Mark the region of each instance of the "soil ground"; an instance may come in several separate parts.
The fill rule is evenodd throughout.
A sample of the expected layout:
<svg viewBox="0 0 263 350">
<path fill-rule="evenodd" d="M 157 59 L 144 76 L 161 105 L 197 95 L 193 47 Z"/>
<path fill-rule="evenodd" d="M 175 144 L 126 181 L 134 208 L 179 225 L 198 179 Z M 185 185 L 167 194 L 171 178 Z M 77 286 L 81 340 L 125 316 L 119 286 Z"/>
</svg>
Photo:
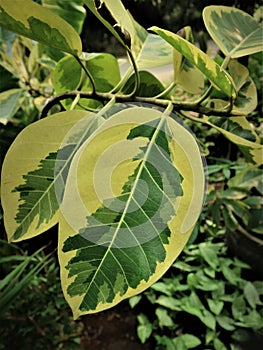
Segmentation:
<svg viewBox="0 0 263 350">
<path fill-rule="evenodd" d="M 95 314 L 84 316 L 82 320 L 84 327 L 83 335 L 81 341 L 81 348 L 84 350 L 150 350 L 150 344 L 141 344 L 137 336 L 136 329 L 136 316 L 131 308 L 130 308 L 125 301 L 111 309 Z"/>
</svg>

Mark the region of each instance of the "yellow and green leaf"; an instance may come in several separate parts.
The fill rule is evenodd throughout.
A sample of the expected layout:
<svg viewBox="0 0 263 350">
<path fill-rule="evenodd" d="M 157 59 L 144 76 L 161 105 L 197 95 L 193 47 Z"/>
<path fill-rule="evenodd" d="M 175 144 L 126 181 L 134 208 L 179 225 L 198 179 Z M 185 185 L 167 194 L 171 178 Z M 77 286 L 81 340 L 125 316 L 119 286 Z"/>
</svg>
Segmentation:
<svg viewBox="0 0 263 350">
<path fill-rule="evenodd" d="M 173 52 L 174 74 L 174 80 L 180 88 L 189 93 L 194 94 L 200 93 L 204 86 L 204 76 L 202 72 L 194 65 L 181 54 L 178 50 L 174 49 Z M 188 26 L 180 30 L 177 34 L 181 36 L 191 43 L 194 43 L 194 40 L 191 28 Z"/>
<path fill-rule="evenodd" d="M 238 116 L 245 116 L 254 111 L 257 106 L 258 101 L 257 96 L 257 89 L 252 79 L 250 78 L 248 69 L 244 65 L 240 64 L 237 60 L 230 60 L 228 66 L 229 72 L 233 80 L 237 93 L 232 110 L 232 114 Z M 225 108 L 227 109 L 229 102 L 222 99 L 213 99 L 213 97 L 210 101 L 213 105 L 214 108 L 223 110 Z"/>
<path fill-rule="evenodd" d="M 83 0 L 84 3 L 88 8 L 105 26 L 118 40 L 124 47 L 126 44 L 126 40 L 124 36 L 125 30 L 129 35 L 129 39 L 134 38 L 134 28 L 130 17 L 128 13 L 120 0 L 105 0 L 101 2 L 97 2 L 98 5 L 96 5 L 94 0 Z"/>
<path fill-rule="evenodd" d="M 263 194 L 263 184 L 262 169 L 258 168 L 259 167 L 256 167 L 252 168 L 246 168 L 240 171 L 232 178 L 228 181 L 228 186 L 231 187 L 242 188 L 248 190 L 249 190 L 254 187 L 258 190 L 260 194 Z"/>
<path fill-rule="evenodd" d="M 232 77 L 236 87 L 237 92 L 238 91 L 236 99 L 233 108 L 232 113 L 238 115 L 247 115 L 256 109 L 258 102 L 257 93 L 257 89 L 255 84 L 249 76 L 249 72 L 247 68 L 241 64 L 236 60 L 231 60 L 228 66 L 231 77 Z"/>
<path fill-rule="evenodd" d="M 224 129 L 249 141 L 257 143 L 261 143 L 258 136 L 254 129 L 253 125 L 251 125 L 245 117 L 227 117 L 229 118 L 221 117 L 210 117 L 209 120 L 211 122 L 215 125 Z"/>
<path fill-rule="evenodd" d="M 86 11 L 83 5 L 83 4 L 82 0 L 69 0 L 65 1 L 57 0 L 42 0 L 42 5 L 65 20 L 72 25 L 72 27 L 76 29 L 76 30 L 79 34 L 81 33 L 84 22 L 86 15 Z"/>
<path fill-rule="evenodd" d="M 147 69 L 165 65 L 169 64 L 173 62 L 173 50 L 169 44 L 159 36 L 147 32 L 146 31 L 147 35 L 141 43 L 140 49 L 136 53 L 136 63 L 139 69 Z"/>
<path fill-rule="evenodd" d="M 82 50 L 82 45 L 81 40 L 78 34 L 70 24 L 54 13 L 30 0 L 0 0 L 0 25 L 9 30 L 39 42 L 46 45 L 69 53 L 76 56 L 80 55 Z"/>
<path fill-rule="evenodd" d="M 248 125 L 246 121 L 241 117 L 236 120 L 236 117 L 231 118 L 229 122 L 225 122 L 229 125 L 218 125 L 224 118 L 210 117 L 211 118 L 205 117 L 201 120 L 201 122 L 208 125 L 212 127 L 225 136 L 229 140 L 237 145 L 244 155 L 247 162 L 256 165 L 263 165 L 263 159 L 262 155 L 263 149 L 263 145 L 259 143 L 257 137 Z M 218 123 L 214 121 L 218 119 Z M 229 128 L 231 130 L 226 130 Z"/>
<path fill-rule="evenodd" d="M 169 31 L 161 29 L 157 27 L 151 27 L 150 30 L 154 31 L 159 35 L 177 50 L 194 65 L 207 77 L 214 86 L 223 91 L 226 95 L 230 97 L 235 95 L 235 91 L 234 86 L 230 77 L 225 70 L 221 67 L 207 55 L 198 48 L 180 36 Z"/>
<path fill-rule="evenodd" d="M 64 294 L 73 311 L 75 318 L 83 314 L 92 313 L 109 308 L 126 298 L 139 293 L 156 281 L 169 267 L 184 247 L 200 213 L 204 194 L 204 174 L 202 160 L 198 146 L 194 138 L 184 127 L 165 112 L 145 107 L 132 107 L 121 111 L 110 117 L 83 145 L 76 154 L 69 172 L 59 222 L 59 257 L 61 268 L 62 283 Z"/>
<path fill-rule="evenodd" d="M 116 38 L 120 41 L 122 45 L 125 45 L 125 39 L 123 35 L 124 32 L 128 33 L 131 41 L 131 50 L 136 62 L 137 67 L 141 69 L 157 67 L 168 64 L 173 62 L 173 49 L 160 37 L 147 32 L 142 26 L 137 23 L 123 5 L 120 0 L 106 0 L 102 2 L 101 6 L 96 6 L 93 0 L 84 0 L 84 2 L 87 6 Z M 129 69 L 124 81 L 127 79 L 132 72 L 132 69 Z M 122 35 L 117 29 L 117 27 L 123 31 Z"/>
<path fill-rule="evenodd" d="M 66 179 L 64 175 L 66 170 L 69 166 L 76 150 L 84 139 L 89 136 L 91 129 L 97 121 L 93 114 L 82 111 L 71 111 L 56 114 L 34 123 L 23 130 L 17 137 L 7 152 L 2 169 L 1 182 L 1 201 L 3 208 L 5 226 L 9 241 L 25 239 L 35 236 L 45 231 L 57 223 L 58 219 L 58 211 L 59 205 L 58 196 L 62 197 Z M 63 144 L 63 140 L 71 129 L 80 121 L 84 124 L 81 133 L 78 129 L 79 138 L 75 140 L 68 140 L 68 142 Z"/>
<path fill-rule="evenodd" d="M 203 18 L 208 32 L 225 56 L 229 58 L 236 58 L 262 51 L 263 47 L 262 42 L 262 26 L 250 15 L 236 8 L 224 6 L 207 6 L 203 12 Z"/>
</svg>

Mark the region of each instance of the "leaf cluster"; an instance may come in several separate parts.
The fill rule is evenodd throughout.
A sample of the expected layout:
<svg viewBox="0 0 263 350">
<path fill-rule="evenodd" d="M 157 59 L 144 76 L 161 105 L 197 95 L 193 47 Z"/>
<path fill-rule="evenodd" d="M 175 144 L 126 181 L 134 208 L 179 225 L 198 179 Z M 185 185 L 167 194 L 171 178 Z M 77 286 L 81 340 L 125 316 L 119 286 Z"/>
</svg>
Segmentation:
<svg viewBox="0 0 263 350">
<path fill-rule="evenodd" d="M 206 215 L 212 219 L 216 229 L 219 230 L 223 227 L 231 231 L 239 231 L 245 233 L 248 237 L 250 232 L 253 236 L 255 241 L 261 244 L 262 226 L 262 205 L 261 201 L 262 191 L 262 171 L 257 168 L 248 168 L 244 165 L 233 164 L 231 161 L 218 161 L 217 164 L 208 166 L 208 173 L 210 174 L 211 180 L 206 200 L 207 204 L 206 209 Z M 232 177 L 230 173 L 234 173 Z"/>
<path fill-rule="evenodd" d="M 262 333 L 263 325 L 262 302 L 262 282 L 248 278 L 251 273 L 250 267 L 236 258 L 230 258 L 225 245 L 222 241 L 217 243 L 213 237 L 202 243 L 189 245 L 185 248 L 178 261 L 174 263 L 166 275 L 141 296 L 135 296 L 129 300 L 131 307 L 135 308 L 136 312 L 144 311 L 138 315 L 138 336 L 143 343 L 154 339 L 156 349 L 217 349 L 242 349 L 242 342 Z"/>
</svg>

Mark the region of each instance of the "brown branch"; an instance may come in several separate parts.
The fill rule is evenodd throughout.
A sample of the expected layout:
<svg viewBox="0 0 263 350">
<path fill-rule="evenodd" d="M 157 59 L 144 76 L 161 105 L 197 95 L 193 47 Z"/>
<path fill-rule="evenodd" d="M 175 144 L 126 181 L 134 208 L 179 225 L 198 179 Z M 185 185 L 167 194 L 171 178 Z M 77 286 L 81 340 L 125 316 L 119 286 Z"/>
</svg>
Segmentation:
<svg viewBox="0 0 263 350">
<path fill-rule="evenodd" d="M 195 103 L 187 102 L 181 102 L 181 103 L 171 101 L 171 100 L 160 99 L 149 97 L 143 97 L 126 95 L 114 94 L 110 93 L 92 92 L 70 91 L 56 96 L 48 100 L 45 105 L 42 111 L 40 118 L 46 117 L 49 111 L 53 106 L 66 99 L 74 99 L 78 94 L 82 98 L 91 99 L 103 102 L 108 101 L 115 97 L 116 102 L 135 102 L 153 104 L 165 108 L 172 102 L 173 106 L 173 111 L 180 111 L 182 110 L 195 112 L 209 116 L 236 116 L 230 112 L 232 111 L 218 110 L 199 105 Z"/>
</svg>

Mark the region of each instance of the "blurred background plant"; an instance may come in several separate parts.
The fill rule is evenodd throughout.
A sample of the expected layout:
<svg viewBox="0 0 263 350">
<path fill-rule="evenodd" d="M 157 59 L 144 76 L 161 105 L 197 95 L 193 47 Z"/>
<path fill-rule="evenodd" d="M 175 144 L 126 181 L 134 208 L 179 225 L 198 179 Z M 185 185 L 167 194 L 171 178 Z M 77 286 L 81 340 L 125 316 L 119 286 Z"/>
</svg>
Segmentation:
<svg viewBox="0 0 263 350">
<path fill-rule="evenodd" d="M 142 295 L 131 298 L 130 305 L 138 314 L 138 336 L 143 343 L 150 341 L 153 349 L 163 350 L 209 349 L 222 350 L 229 349 L 233 350 L 248 349 L 247 344 L 255 350 L 261 349 L 263 332 L 263 310 L 262 306 L 263 284 L 262 280 L 257 280 L 256 276 L 248 265 L 235 257 L 229 255 L 227 248 L 223 240 L 223 232 L 217 232 L 215 237 L 210 237 L 201 243 L 188 245 L 177 261 L 163 278 Z M 146 312 L 141 312 L 142 308 Z"/>
<path fill-rule="evenodd" d="M 42 248 L 31 255 L 25 250 L 14 244 L 10 244 L 5 241 L 1 240 L 0 245 L 1 252 L 0 267 L 0 349 L 20 349 L 24 350 L 33 349 L 80 349 L 80 335 L 82 330 L 82 326 L 80 322 L 74 322 L 69 316 L 69 311 L 68 306 L 62 294 L 60 283 L 58 267 L 54 254 L 49 253 Z"/>
</svg>

